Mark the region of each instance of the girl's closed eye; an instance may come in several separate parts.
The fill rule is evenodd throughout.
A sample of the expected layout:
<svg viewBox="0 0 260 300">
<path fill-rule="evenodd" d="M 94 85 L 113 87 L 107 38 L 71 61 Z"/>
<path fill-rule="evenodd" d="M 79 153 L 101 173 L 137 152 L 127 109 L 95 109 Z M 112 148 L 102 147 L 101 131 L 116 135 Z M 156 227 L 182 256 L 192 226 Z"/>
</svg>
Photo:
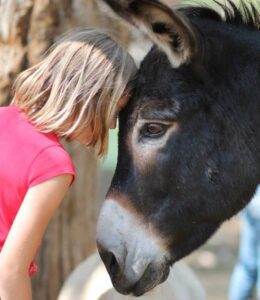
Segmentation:
<svg viewBox="0 0 260 300">
<path fill-rule="evenodd" d="M 116 109 L 115 114 L 111 122 L 109 127 L 110 129 L 114 129 L 116 128 L 118 116 L 120 112 L 127 104 L 129 99 L 128 95 L 126 95 L 122 97 L 117 104 L 117 105 Z"/>
</svg>

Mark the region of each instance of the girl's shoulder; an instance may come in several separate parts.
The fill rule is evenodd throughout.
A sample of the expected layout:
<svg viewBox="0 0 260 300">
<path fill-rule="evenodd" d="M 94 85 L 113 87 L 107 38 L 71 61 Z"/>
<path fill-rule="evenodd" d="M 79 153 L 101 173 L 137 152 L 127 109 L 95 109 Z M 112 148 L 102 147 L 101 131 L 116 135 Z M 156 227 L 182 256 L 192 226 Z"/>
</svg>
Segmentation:
<svg viewBox="0 0 260 300">
<path fill-rule="evenodd" d="M 12 105 L 0 107 L 0 125 L 5 123 L 7 128 L 12 128 L 10 127 L 14 124 L 17 126 L 27 122 L 27 120 L 25 116 L 21 110 L 16 106 L 12 104 Z"/>
<path fill-rule="evenodd" d="M 22 145 L 26 144 L 29 150 L 31 148 L 35 149 L 40 148 L 44 148 L 53 145 L 58 145 L 62 147 L 60 142 L 57 136 L 53 133 L 44 133 L 39 130 L 30 122 L 21 109 L 20 109 L 15 105 L 9 105 L 11 106 L 0 107 L 0 131 L 3 126 L 2 130 L 1 135 L 5 133 L 12 137 L 13 142 Z"/>
<path fill-rule="evenodd" d="M 42 152 L 49 148 L 52 149 L 59 148 L 61 152 L 67 152 L 61 143 L 58 137 L 53 133 L 44 133 L 39 130 L 30 122 L 19 108 L 14 105 L 3 107 L 0 108 L 0 148 L 2 152 L 4 151 L 8 154 L 15 156 L 22 161 L 26 161 L 28 162 L 32 160 L 38 156 Z"/>
<path fill-rule="evenodd" d="M 9 105 L 11 106 L 1 106 L 0 109 L 0 117 L 3 118 L 10 118 L 15 117 L 15 116 L 18 112 L 18 108 L 17 108 L 13 105 Z"/>
</svg>

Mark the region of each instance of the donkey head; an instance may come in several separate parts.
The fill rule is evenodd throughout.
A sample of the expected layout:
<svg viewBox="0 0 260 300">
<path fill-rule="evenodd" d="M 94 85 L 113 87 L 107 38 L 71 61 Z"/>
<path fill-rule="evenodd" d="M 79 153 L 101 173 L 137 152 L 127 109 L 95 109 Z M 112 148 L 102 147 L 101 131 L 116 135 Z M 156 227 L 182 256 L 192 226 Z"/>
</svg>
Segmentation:
<svg viewBox="0 0 260 300">
<path fill-rule="evenodd" d="M 212 11 L 202 9 L 199 16 L 191 16 L 183 11 L 176 12 L 155 0 L 140 0 L 120 1 L 106 0 L 108 4 L 122 17 L 142 30 L 156 44 L 143 61 L 139 71 L 133 96 L 120 116 L 119 149 L 118 163 L 111 186 L 100 214 L 97 233 L 98 248 L 116 289 L 123 294 L 132 293 L 136 296 L 141 295 L 166 279 L 172 264 L 198 247 L 210 237 L 223 221 L 231 217 L 248 202 L 259 180 L 260 176 L 257 166 L 260 162 L 259 155 L 259 103 L 260 95 L 256 85 L 259 80 L 259 41 L 259 32 L 231 25 L 220 21 L 218 15 Z"/>
</svg>

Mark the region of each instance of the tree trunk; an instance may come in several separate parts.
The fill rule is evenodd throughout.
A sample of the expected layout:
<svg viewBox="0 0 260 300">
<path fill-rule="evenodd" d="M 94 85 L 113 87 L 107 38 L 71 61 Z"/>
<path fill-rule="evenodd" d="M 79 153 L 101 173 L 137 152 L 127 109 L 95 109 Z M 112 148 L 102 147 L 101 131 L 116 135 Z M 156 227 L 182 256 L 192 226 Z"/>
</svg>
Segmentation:
<svg viewBox="0 0 260 300">
<path fill-rule="evenodd" d="M 115 24 L 113 20 L 106 18 L 94 0 L 1 0 L 0 6 L 0 105 L 5 105 L 11 101 L 11 87 L 16 75 L 21 71 L 40 60 L 42 55 L 52 43 L 58 35 L 73 27 L 86 26 L 91 26 L 114 29 L 118 38 L 126 45 L 128 38 L 128 34 L 126 30 Z M 97 199 L 97 162 L 92 151 L 73 145 L 66 145 L 76 166 L 77 179 L 64 200 L 62 205 L 49 226 L 36 259 L 40 270 L 33 280 L 34 300 L 56 300 L 59 289 L 67 276 L 77 264 L 94 251 L 95 247 L 95 229 L 99 206 Z"/>
<path fill-rule="evenodd" d="M 9 102 L 11 98 L 11 88 L 15 75 L 17 74 L 26 67 L 26 48 L 30 17 L 32 12 L 33 2 L 32 0 L 24 0 L 22 4 L 15 0 L 4 0 L 2 5 L 0 7 L 0 74 L 0 105 Z"/>
</svg>

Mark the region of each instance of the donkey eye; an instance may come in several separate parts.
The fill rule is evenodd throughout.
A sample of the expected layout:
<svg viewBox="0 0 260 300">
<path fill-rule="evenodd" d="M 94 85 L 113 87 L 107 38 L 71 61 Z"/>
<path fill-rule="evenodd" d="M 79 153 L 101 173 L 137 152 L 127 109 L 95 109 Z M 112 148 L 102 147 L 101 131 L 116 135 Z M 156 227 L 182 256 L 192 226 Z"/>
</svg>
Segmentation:
<svg viewBox="0 0 260 300">
<path fill-rule="evenodd" d="M 154 138 L 161 137 L 166 132 L 167 126 L 165 124 L 153 123 L 147 123 L 149 124 L 145 124 L 141 131 L 143 137 Z"/>
</svg>

